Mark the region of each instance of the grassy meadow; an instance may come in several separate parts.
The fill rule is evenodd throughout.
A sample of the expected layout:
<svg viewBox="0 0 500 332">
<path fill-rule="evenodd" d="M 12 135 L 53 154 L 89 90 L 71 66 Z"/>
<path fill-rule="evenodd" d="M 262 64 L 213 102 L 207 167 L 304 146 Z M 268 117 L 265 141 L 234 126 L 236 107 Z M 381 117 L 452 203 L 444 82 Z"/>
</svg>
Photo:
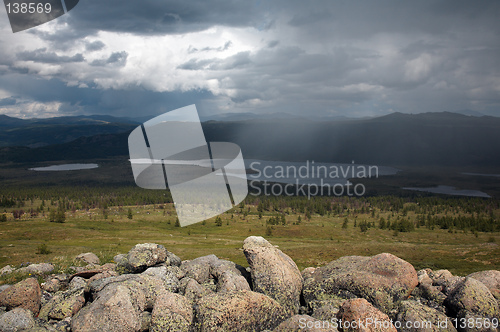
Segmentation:
<svg viewBox="0 0 500 332">
<path fill-rule="evenodd" d="M 66 220 L 62 223 L 50 222 L 47 211 L 31 218 L 27 213 L 15 221 L 11 213 L 5 213 L 8 221 L 0 223 L 0 266 L 11 265 L 16 267 L 29 263 L 54 262 L 61 271 L 73 264 L 72 258 L 80 253 L 91 251 L 97 254 L 103 262 L 111 262 L 114 255 L 127 252 L 134 244 L 149 242 L 161 244 L 184 260 L 210 254 L 247 266 L 242 249 L 243 240 L 250 235 L 264 236 L 292 258 L 301 269 L 310 266 L 320 266 L 340 257 L 348 255 L 372 255 L 389 252 L 410 262 L 417 268 L 448 269 L 455 274 L 464 275 L 475 271 L 500 268 L 500 232 L 476 232 L 460 230 L 418 227 L 408 233 L 389 229 L 380 229 L 377 224 L 379 219 L 398 219 L 398 213 L 372 210 L 364 213 L 357 211 L 346 214 L 329 213 L 304 215 L 285 207 L 279 214 L 275 211 L 258 211 L 258 204 L 247 204 L 233 209 L 222 215 L 218 226 L 215 218 L 185 227 L 175 227 L 176 216 L 172 203 L 131 206 L 112 206 L 105 209 L 95 209 L 66 211 Z M 269 225 L 269 219 L 277 215 L 285 217 L 285 225 Z M 374 224 L 363 232 L 358 225 L 364 222 Z M 404 209 L 404 216 L 412 221 L 417 216 Z M 37 206 L 42 202 L 34 200 L 25 204 Z M 133 219 L 129 219 L 129 208 Z"/>
</svg>

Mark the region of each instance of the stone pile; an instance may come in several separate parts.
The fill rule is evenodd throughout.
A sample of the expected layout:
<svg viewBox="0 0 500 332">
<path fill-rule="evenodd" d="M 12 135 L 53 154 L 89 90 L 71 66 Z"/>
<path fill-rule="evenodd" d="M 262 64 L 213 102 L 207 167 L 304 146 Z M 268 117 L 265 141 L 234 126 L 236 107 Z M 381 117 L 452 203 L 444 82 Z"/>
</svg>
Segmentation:
<svg viewBox="0 0 500 332">
<path fill-rule="evenodd" d="M 148 243 L 135 245 L 127 254 L 117 255 L 112 263 L 101 265 L 98 257 L 92 253 L 79 254 L 75 259 L 88 265 L 80 268 L 73 274 L 52 274 L 54 267 L 49 264 L 33 264 L 18 272 L 34 275 L 16 284 L 0 286 L 0 331 L 73 331 L 77 332 L 102 331 L 132 332 L 147 331 L 403 331 L 498 331 L 495 327 L 500 315 L 500 272 L 492 270 L 474 273 L 465 277 L 454 276 L 447 270 L 433 271 L 429 269 L 416 271 L 411 264 L 393 255 L 384 253 L 371 257 L 354 256 L 342 257 L 322 267 L 304 269 L 301 273 L 291 258 L 263 238 L 251 236 L 244 241 L 243 250 L 249 265 L 248 269 L 210 254 L 185 262 L 161 245 Z M 18 271 L 8 266 L 0 270 L 0 275 Z M 40 286 L 36 276 L 42 276 L 45 280 Z M 463 321 L 475 323 L 463 325 Z"/>
</svg>

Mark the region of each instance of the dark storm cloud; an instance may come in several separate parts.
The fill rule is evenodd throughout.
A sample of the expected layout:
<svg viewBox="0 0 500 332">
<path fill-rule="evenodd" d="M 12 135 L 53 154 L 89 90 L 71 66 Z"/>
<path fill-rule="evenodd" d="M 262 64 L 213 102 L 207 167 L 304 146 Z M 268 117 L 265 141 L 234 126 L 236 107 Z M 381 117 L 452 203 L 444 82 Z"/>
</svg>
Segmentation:
<svg viewBox="0 0 500 332">
<path fill-rule="evenodd" d="M 91 52 L 94 51 L 98 51 L 104 48 L 105 46 L 105 44 L 101 41 L 95 41 L 93 42 L 87 42 L 85 46 L 86 50 Z"/>
<path fill-rule="evenodd" d="M 99 31 L 110 31 L 149 35 L 170 34 L 177 34 L 200 31 L 215 25 L 241 27 L 258 25 L 261 20 L 257 14 L 263 12 L 261 8 L 251 1 L 217 0 L 213 1 L 199 0 L 192 0 L 188 2 L 181 0 L 160 1 L 156 0 L 127 1 L 119 0 L 89 0 L 79 3 L 78 7 L 62 18 L 69 24 L 68 29 L 65 33 L 56 35 L 38 31 L 34 32 L 44 39 L 53 41 L 73 39 L 77 36 L 83 36 L 92 35 Z"/>
<path fill-rule="evenodd" d="M 7 98 L 0 99 L 0 106 L 9 106 L 16 105 L 17 101 L 15 98 L 9 97 Z"/>
<path fill-rule="evenodd" d="M 38 49 L 34 51 L 28 51 L 17 53 L 16 56 L 18 60 L 27 61 L 31 61 L 43 63 L 61 63 L 76 62 L 80 62 L 84 61 L 83 55 L 79 53 L 72 56 L 60 56 L 53 52 L 47 52 L 47 48 L 41 48 L 43 49 Z"/>
<path fill-rule="evenodd" d="M 47 48 L 19 53 L 15 59 L 0 56 L 0 76 L 15 75 L 17 80 L 12 88 L 6 79 L 0 87 L 15 94 L 24 91 L 26 97 L 40 102 L 44 99 L 35 88 L 45 91 L 49 88 L 64 91 L 63 95 L 47 93 L 52 101 L 61 101 L 83 112 L 131 113 L 133 108 L 161 110 L 161 103 L 176 100 L 191 104 L 184 97 L 215 99 L 204 83 L 210 80 L 215 96 L 238 104 L 253 101 L 268 103 L 261 110 L 296 112 L 340 112 L 373 115 L 394 111 L 411 112 L 452 110 L 473 108 L 486 113 L 500 115 L 500 36 L 500 1 L 431 0 L 411 1 L 384 0 L 370 1 L 340 1 L 324 0 L 310 1 L 286 0 L 238 1 L 226 0 L 160 1 L 86 0 L 58 20 L 61 24 L 59 29 L 34 29 L 27 32 L 41 39 Z M 189 39 L 188 45 L 168 39 L 172 44 L 158 49 L 179 58 L 164 75 L 154 72 L 161 63 L 153 60 L 162 55 L 135 51 L 144 44 L 131 37 L 131 45 L 123 36 L 147 38 L 182 34 L 181 39 L 212 27 L 223 31 L 226 27 L 237 27 L 207 46 L 201 38 Z M 61 72 L 48 71 L 55 79 L 41 85 L 36 73 L 45 64 L 68 64 Z M 123 45 L 114 45 L 108 32 L 122 32 Z M 12 65 L 16 59 L 35 63 Z M 145 86 L 152 90 L 169 91 L 164 93 L 147 91 Z M 24 84 L 19 89 L 15 87 L 21 80 Z M 139 58 L 136 68 L 129 68 Z M 103 55 L 96 51 L 110 50 Z M 129 76 L 123 78 L 121 70 Z M 76 86 L 67 88 L 68 82 Z"/>
<path fill-rule="evenodd" d="M 23 75 L 11 74 L 0 77 L 0 86 L 8 87 L 7 91 L 19 99 L 23 98 L 28 102 L 36 102 L 43 103 L 58 102 L 62 103 L 60 108 L 61 114 L 69 114 L 73 115 L 84 114 L 104 114 L 134 117 L 141 116 L 156 115 L 194 103 L 199 103 L 203 100 L 209 100 L 214 97 L 206 91 L 172 92 L 154 92 L 139 88 L 118 90 L 107 90 L 99 89 L 94 86 L 83 88 L 68 86 L 63 82 L 57 79 L 35 79 Z M 16 98 L 11 98 L 0 99 L 0 106 L 16 105 Z"/>
<path fill-rule="evenodd" d="M 110 55 L 109 58 L 100 60 L 95 60 L 90 63 L 93 66 L 103 66 L 110 65 L 125 66 L 128 57 L 128 53 L 124 51 L 120 52 L 115 52 Z"/>
</svg>

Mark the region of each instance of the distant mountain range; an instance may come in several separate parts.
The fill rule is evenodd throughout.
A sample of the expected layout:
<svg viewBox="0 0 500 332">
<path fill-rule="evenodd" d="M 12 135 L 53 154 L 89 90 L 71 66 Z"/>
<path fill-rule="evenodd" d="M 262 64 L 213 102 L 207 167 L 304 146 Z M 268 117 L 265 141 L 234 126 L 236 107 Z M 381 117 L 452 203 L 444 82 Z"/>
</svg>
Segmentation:
<svg viewBox="0 0 500 332">
<path fill-rule="evenodd" d="M 489 166 L 500 167 L 500 118 L 487 116 L 474 116 L 443 112 L 437 113 L 406 114 L 396 113 L 377 118 L 363 119 L 338 119 L 319 121 L 288 117 L 261 119 L 248 119 L 204 122 L 203 126 L 207 140 L 233 142 L 241 146 L 244 158 L 291 161 L 301 161 L 310 160 L 328 162 L 359 163 L 394 166 Z M 139 123 L 132 119 L 86 117 L 48 120 L 20 124 L 19 120 L 2 116 L 0 120 L 0 140 L 4 147 L 0 149 L 0 160 L 19 162 L 29 162 L 59 160 L 80 160 L 122 155 L 126 157 L 128 153 L 127 141 L 128 133 Z M 29 148 L 41 143 L 50 145 Z"/>
</svg>

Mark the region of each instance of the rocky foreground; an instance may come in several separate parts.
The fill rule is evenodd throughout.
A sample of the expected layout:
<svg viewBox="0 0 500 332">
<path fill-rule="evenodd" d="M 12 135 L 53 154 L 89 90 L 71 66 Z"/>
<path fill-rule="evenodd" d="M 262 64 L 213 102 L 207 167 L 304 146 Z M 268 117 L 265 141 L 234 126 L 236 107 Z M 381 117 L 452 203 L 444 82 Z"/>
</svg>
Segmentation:
<svg viewBox="0 0 500 332">
<path fill-rule="evenodd" d="M 77 268 L 75 275 L 52 274 L 53 266 L 49 264 L 34 264 L 24 268 L 23 272 L 46 276 L 40 286 L 36 278 L 28 278 L 14 285 L 0 286 L 0 331 L 240 331 L 477 331 L 497 331 L 500 295 L 500 272 L 492 270 L 474 273 L 466 277 L 453 276 L 448 270 L 433 271 L 429 269 L 416 271 L 411 264 L 393 255 L 384 253 L 372 257 L 350 256 L 341 258 L 319 268 L 310 267 L 300 272 L 292 259 L 263 238 L 251 236 L 244 241 L 243 248 L 250 267 L 246 268 L 210 255 L 185 262 L 159 244 L 137 244 L 126 254 L 115 256 L 115 264 L 100 265 L 99 258 L 90 252 L 75 257 L 89 265 Z M 12 273 L 13 269 L 7 266 L 0 273 Z"/>
</svg>

